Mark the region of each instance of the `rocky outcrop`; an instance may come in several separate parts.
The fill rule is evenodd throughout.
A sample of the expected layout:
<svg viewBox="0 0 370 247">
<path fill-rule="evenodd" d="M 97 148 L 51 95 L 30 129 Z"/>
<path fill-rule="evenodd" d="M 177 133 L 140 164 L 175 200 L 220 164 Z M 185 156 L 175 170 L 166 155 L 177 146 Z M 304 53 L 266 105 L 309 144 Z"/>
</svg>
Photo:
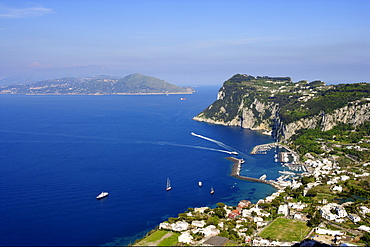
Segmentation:
<svg viewBox="0 0 370 247">
<path fill-rule="evenodd" d="M 331 129 L 340 123 L 349 124 L 356 126 L 364 123 L 370 121 L 370 103 L 364 103 L 360 101 L 348 103 L 348 106 L 334 110 L 334 112 L 327 114 L 323 112 L 320 116 L 316 116 L 308 118 L 304 118 L 286 125 L 284 128 L 283 141 L 287 140 L 299 130 L 302 129 L 313 129 L 319 126 L 322 131 L 326 131 Z"/>
<path fill-rule="evenodd" d="M 278 105 L 273 103 L 263 103 L 256 99 L 249 105 L 245 105 L 241 102 L 238 109 L 237 114 L 230 119 L 232 120 L 226 121 L 220 120 L 216 118 L 211 118 L 205 117 L 205 115 L 201 113 L 196 117 L 192 118 L 195 120 L 214 124 L 218 124 L 228 126 L 237 126 L 254 130 L 258 130 L 271 131 L 273 125 L 274 119 L 279 109 Z M 219 109 L 218 114 L 215 116 L 227 113 L 227 109 L 225 109 L 222 105 Z M 222 91 L 220 91 L 218 99 L 222 101 Z M 212 105 L 208 108 L 212 108 Z"/>
<path fill-rule="evenodd" d="M 370 85 L 366 83 L 348 84 L 325 86 L 325 83 L 318 81 L 312 82 L 302 81 L 294 83 L 287 79 L 282 78 L 264 77 L 256 77 L 237 74 L 225 82 L 218 93 L 217 100 L 193 119 L 198 121 L 229 126 L 237 126 L 254 130 L 261 130 L 267 133 L 271 133 L 276 140 L 286 142 L 301 129 L 310 129 L 319 128 L 323 131 L 329 130 L 340 123 L 347 124 L 351 124 L 355 126 L 370 121 Z"/>
</svg>

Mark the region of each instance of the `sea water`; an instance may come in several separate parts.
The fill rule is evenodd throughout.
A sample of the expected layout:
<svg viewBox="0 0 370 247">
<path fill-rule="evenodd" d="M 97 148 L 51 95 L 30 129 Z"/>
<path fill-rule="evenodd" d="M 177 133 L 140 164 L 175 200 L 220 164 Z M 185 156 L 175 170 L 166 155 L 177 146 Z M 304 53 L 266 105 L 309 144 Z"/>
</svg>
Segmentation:
<svg viewBox="0 0 370 247">
<path fill-rule="evenodd" d="M 272 138 L 259 132 L 235 127 L 228 127 L 198 122 L 191 119 L 216 100 L 218 87 L 199 87 L 193 95 L 91 96 L 0 95 L 0 241 L 0 245 L 53 245 L 86 245 L 128 245 L 169 217 L 174 217 L 191 207 L 214 206 L 219 202 L 235 206 L 242 198 L 254 202 L 276 191 L 271 185 L 242 181 L 229 176 L 233 164 L 226 157 L 232 156 L 245 159 L 240 175 L 256 177 L 266 174 L 268 179 L 276 178 L 281 167 L 274 159 L 274 151 L 269 152 L 265 155 L 249 155 L 255 145 L 273 142 Z M 109 197 L 97 201 L 96 196 L 103 191 L 109 192 Z M 172 191 L 166 191 L 166 178 L 171 180 Z M 209 194 L 211 186 L 215 191 L 214 195 Z M 230 155 L 230 151 L 236 151 L 239 155 Z M 203 187 L 198 186 L 199 181 L 203 181 Z M 191 132 L 203 137 L 195 136 Z"/>
</svg>

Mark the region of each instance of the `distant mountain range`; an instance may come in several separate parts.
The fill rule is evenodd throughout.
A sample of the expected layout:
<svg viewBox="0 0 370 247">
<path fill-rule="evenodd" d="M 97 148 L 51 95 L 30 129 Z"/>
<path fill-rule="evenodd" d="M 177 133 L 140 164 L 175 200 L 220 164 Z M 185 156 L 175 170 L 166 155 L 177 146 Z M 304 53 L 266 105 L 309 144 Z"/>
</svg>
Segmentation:
<svg viewBox="0 0 370 247">
<path fill-rule="evenodd" d="M 82 78 L 91 77 L 99 75 L 122 76 L 126 75 L 131 73 L 129 71 L 119 70 L 114 70 L 98 65 L 90 65 L 86 66 L 82 66 L 61 68 L 52 68 L 34 69 L 30 71 L 20 74 L 7 77 L 0 80 L 0 86 L 15 85 L 29 84 L 45 80 L 62 78 L 67 77 L 71 77 Z"/>
<path fill-rule="evenodd" d="M 117 76 L 97 76 L 86 78 L 67 77 L 56 79 L 45 80 L 34 83 L 23 85 L 13 85 L 2 88 L 0 88 L 0 94 L 17 94 L 40 95 L 97 95 L 120 94 L 190 94 L 194 92 L 193 88 L 186 87 L 179 87 L 160 79 L 135 73 L 122 78 Z"/>
</svg>

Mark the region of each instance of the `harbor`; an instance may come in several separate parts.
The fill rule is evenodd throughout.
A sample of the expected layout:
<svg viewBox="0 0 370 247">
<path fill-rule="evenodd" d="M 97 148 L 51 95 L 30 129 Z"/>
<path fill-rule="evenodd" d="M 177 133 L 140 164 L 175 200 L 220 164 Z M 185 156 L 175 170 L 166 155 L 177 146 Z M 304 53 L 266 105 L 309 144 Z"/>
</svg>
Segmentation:
<svg viewBox="0 0 370 247">
<path fill-rule="evenodd" d="M 275 148 L 285 149 L 287 151 L 283 152 L 279 152 L 279 158 L 280 162 L 287 162 L 284 160 L 287 160 L 288 156 L 291 156 L 292 160 L 293 158 L 294 163 L 299 163 L 299 157 L 297 153 L 289 148 L 288 146 L 280 143 L 267 143 L 269 144 L 264 144 L 255 146 L 251 152 L 251 154 L 265 154 L 272 149 Z"/>
<path fill-rule="evenodd" d="M 271 180 L 267 180 L 249 177 L 243 176 L 240 175 L 241 164 L 245 162 L 244 161 L 243 159 L 238 159 L 234 157 L 229 157 L 225 158 L 233 162 L 233 165 L 232 170 L 230 175 L 235 178 L 247 181 L 263 183 L 268 184 L 276 188 L 277 189 L 281 189 L 281 188 L 276 182 Z"/>
</svg>

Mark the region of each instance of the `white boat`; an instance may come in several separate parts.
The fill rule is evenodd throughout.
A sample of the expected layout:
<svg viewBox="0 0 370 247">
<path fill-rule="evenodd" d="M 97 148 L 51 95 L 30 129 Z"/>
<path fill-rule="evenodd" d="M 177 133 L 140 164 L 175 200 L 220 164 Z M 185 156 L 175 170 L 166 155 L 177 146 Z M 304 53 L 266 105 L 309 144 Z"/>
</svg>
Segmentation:
<svg viewBox="0 0 370 247">
<path fill-rule="evenodd" d="M 199 188 L 200 187 L 202 187 L 202 182 L 200 180 L 198 183 Z"/>
<path fill-rule="evenodd" d="M 110 194 L 107 192 L 103 192 L 105 191 L 102 192 L 95 198 L 99 200 L 100 199 L 102 199 L 108 196 Z"/>
<path fill-rule="evenodd" d="M 171 179 L 167 178 L 166 189 L 166 191 L 168 191 L 172 189 L 171 185 L 170 184 L 170 180 Z"/>
<path fill-rule="evenodd" d="M 265 180 L 266 178 L 267 176 L 268 175 L 264 174 L 258 179 Z"/>
<path fill-rule="evenodd" d="M 238 152 L 234 151 L 233 151 L 231 152 L 230 153 L 230 154 L 237 155 L 238 155 Z"/>
<path fill-rule="evenodd" d="M 295 175 L 295 173 L 294 172 L 284 171 L 279 171 L 280 174 L 291 175 Z"/>
<path fill-rule="evenodd" d="M 214 194 L 214 190 L 212 186 L 211 189 L 210 194 Z"/>
</svg>

